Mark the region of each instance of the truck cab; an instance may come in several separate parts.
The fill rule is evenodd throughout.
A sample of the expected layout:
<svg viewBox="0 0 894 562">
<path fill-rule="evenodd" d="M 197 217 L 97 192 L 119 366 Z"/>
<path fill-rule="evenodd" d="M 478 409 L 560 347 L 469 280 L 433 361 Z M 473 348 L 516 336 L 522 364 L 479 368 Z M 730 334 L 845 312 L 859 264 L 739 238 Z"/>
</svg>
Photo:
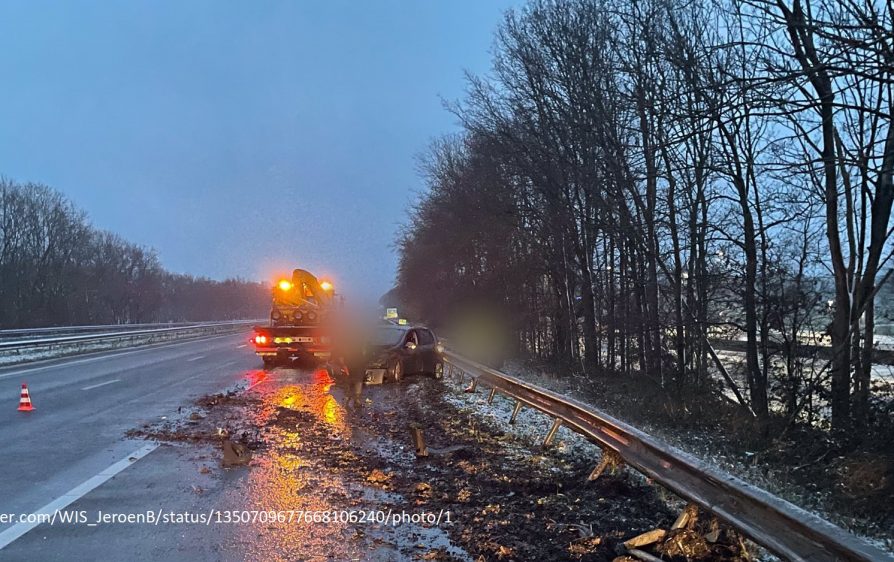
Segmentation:
<svg viewBox="0 0 894 562">
<path fill-rule="evenodd" d="M 255 326 L 251 341 L 266 367 L 296 359 L 309 363 L 327 362 L 331 356 L 331 338 L 330 329 L 339 301 L 330 282 L 318 280 L 313 274 L 301 269 L 295 269 L 290 278 L 280 280 L 272 287 L 272 306 L 267 326 Z"/>
</svg>

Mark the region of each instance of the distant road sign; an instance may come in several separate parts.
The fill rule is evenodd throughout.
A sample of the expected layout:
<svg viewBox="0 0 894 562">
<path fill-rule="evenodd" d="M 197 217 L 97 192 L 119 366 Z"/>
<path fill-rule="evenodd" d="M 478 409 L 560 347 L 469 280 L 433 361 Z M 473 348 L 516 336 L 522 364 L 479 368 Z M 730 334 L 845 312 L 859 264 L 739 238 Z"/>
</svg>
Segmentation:
<svg viewBox="0 0 894 562">
<path fill-rule="evenodd" d="M 386 312 L 385 317 L 387 319 L 397 319 L 398 317 L 398 309 L 396 308 L 386 308 Z"/>
<path fill-rule="evenodd" d="M 398 324 L 401 325 L 407 325 L 408 323 L 407 319 L 401 318 L 399 319 L 398 320 Z"/>
</svg>

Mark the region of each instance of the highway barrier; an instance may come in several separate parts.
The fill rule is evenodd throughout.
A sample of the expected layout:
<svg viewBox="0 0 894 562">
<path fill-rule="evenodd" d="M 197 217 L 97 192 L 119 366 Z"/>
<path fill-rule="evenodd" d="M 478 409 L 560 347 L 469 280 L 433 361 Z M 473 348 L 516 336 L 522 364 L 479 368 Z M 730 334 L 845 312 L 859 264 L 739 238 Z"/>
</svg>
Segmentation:
<svg viewBox="0 0 894 562">
<path fill-rule="evenodd" d="M 0 331 L 0 365 L 4 365 L 94 351 L 99 351 L 165 342 L 174 340 L 237 332 L 257 324 L 259 320 L 237 320 L 231 321 L 179 324 L 154 324 L 70 327 Z"/>
<path fill-rule="evenodd" d="M 450 351 L 444 351 L 448 375 L 458 376 L 461 385 L 466 377 L 472 378 L 466 391 L 473 391 L 479 386 L 490 388 L 489 403 L 497 392 L 516 401 L 513 422 L 521 407 L 533 408 L 554 419 L 543 443 L 548 445 L 560 427 L 564 426 L 580 434 L 603 449 L 604 453 L 619 457 L 630 466 L 680 497 L 712 513 L 757 543 L 785 559 L 816 562 L 851 561 L 869 562 L 894 561 L 894 557 L 840 528 L 786 501 L 711 466 L 589 406 L 481 364 Z"/>
</svg>

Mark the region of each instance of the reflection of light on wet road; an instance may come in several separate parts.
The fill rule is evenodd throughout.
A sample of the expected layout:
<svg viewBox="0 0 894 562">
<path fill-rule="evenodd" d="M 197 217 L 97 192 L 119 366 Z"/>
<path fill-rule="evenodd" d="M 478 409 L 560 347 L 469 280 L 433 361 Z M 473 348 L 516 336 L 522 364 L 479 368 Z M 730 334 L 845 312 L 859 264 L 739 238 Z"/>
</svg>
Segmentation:
<svg viewBox="0 0 894 562">
<path fill-rule="evenodd" d="M 246 391 L 253 389 L 254 387 L 268 379 L 268 373 L 263 370 L 254 370 L 246 373 L 245 377 L 248 387 L 247 385 Z"/>
<path fill-rule="evenodd" d="M 313 374 L 314 382 L 322 384 L 326 384 L 330 385 L 334 382 L 329 373 L 325 368 L 321 368 L 315 370 Z"/>
<path fill-rule="evenodd" d="M 354 458 L 350 450 L 341 455 L 342 440 L 351 438 L 343 408 L 330 392 L 334 382 L 325 370 L 319 369 L 312 372 L 280 371 L 266 383 L 253 391 L 262 402 L 256 425 L 264 428 L 268 449 L 257 453 L 240 486 L 231 492 L 241 495 L 236 501 L 246 511 L 295 512 L 295 519 L 291 522 L 261 520 L 233 527 L 235 538 L 247 560 L 298 560 L 369 559 L 370 545 L 357 530 L 363 527 L 332 519 L 329 523 L 298 520 L 299 511 L 322 513 L 354 508 L 357 504 L 356 493 L 348 489 L 338 467 L 325 465 L 334 451 L 340 463 L 352 463 Z M 330 452 L 329 457 L 319 454 L 322 449 Z"/>
<path fill-rule="evenodd" d="M 331 425 L 337 426 L 342 425 L 343 415 L 343 411 L 336 401 L 331 395 L 327 395 L 328 397 L 323 405 L 322 416 L 325 421 Z"/>
<path fill-rule="evenodd" d="M 339 432 L 348 433 L 350 429 L 345 422 L 344 410 L 333 395 L 329 393 L 333 383 L 328 383 L 321 385 L 309 385 L 305 386 L 289 385 L 276 390 L 269 396 L 269 400 L 265 396 L 266 407 L 264 408 L 268 414 L 275 414 L 274 405 L 279 407 L 313 414 L 316 419 L 330 425 Z"/>
<path fill-rule="evenodd" d="M 332 385 L 328 384 L 321 388 L 319 392 L 309 394 L 299 387 L 288 387 L 281 390 L 288 393 L 277 403 L 282 407 L 291 409 L 300 408 L 306 409 L 310 412 L 316 414 L 319 419 L 343 431 L 349 429 L 344 422 L 344 411 L 335 398 L 328 392 Z"/>
</svg>

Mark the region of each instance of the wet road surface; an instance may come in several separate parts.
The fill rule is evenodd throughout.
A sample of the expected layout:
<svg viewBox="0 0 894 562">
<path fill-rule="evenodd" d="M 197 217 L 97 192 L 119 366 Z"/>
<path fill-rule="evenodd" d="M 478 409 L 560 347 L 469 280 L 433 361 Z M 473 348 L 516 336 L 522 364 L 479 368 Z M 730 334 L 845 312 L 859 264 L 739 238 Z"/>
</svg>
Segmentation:
<svg viewBox="0 0 894 562">
<path fill-rule="evenodd" d="M 412 462 L 413 452 L 402 453 L 405 444 L 370 442 L 370 433 L 347 423 L 348 411 L 370 400 L 358 397 L 359 387 L 353 384 L 336 385 L 325 370 L 304 368 L 244 369 L 258 360 L 238 345 L 244 337 L 211 342 L 202 360 L 194 360 L 196 346 L 169 346 L 133 355 L 110 354 L 95 361 L 63 361 L 1 380 L 7 393 L 14 394 L 21 376 L 31 375 L 36 411 L 29 414 L 3 412 L 3 472 L 14 477 L 2 481 L 0 512 L 30 514 L 148 443 L 123 435 L 134 428 L 173 432 L 158 447 L 62 510 L 81 521 L 38 525 L 0 550 L 1 560 L 187 559 L 192 560 L 393 560 L 424 545 L 441 547 L 458 559 L 469 559 L 438 527 L 385 523 L 384 505 L 414 507 L 399 495 L 342 474 L 356 464 L 356 451 L 365 447 L 390 448 Z M 224 431 L 266 443 L 247 467 L 223 468 L 216 434 Z M 140 514 L 136 522 L 97 522 L 100 514 Z M 221 396 L 225 406 L 215 407 L 213 399 L 203 401 L 207 409 L 189 407 L 200 396 Z M 190 440 L 186 435 L 211 433 L 211 439 Z M 165 515 L 169 519 L 155 524 L 148 513 Z M 397 389 L 378 389 L 377 394 L 393 394 Z M 31 440 L 35 447 L 21 447 Z"/>
<path fill-rule="evenodd" d="M 177 414 L 177 408 L 194 398 L 238 382 L 245 370 L 254 364 L 253 357 L 242 348 L 247 336 L 240 334 L 194 340 L 167 345 L 78 357 L 0 369 L 0 491 L 0 512 L 32 512 L 97 474 L 146 444 L 122 439 L 127 429 Z M 35 412 L 16 412 L 22 382 L 28 384 Z"/>
<path fill-rule="evenodd" d="M 241 335 L 53 362 L 0 371 L 0 393 L 10 396 L 8 410 L 0 410 L 0 514 L 31 513 L 43 507 L 77 520 L 26 525 L 0 522 L 0 560 L 452 560 L 615 559 L 620 541 L 673 521 L 675 516 L 650 484 L 623 472 L 588 483 L 586 477 L 597 458 L 595 448 L 581 456 L 564 448 L 562 429 L 555 448 L 545 452 L 496 417 L 482 396 L 468 395 L 471 411 L 444 397 L 458 390 L 448 383 L 413 375 L 397 384 L 366 386 L 326 370 L 294 366 L 262 370 Z M 21 379 L 28 380 L 37 410 L 28 414 L 14 411 Z M 223 441 L 245 447 L 244 465 L 223 466 Z M 431 455 L 417 460 L 410 431 L 422 427 Z"/>
</svg>

